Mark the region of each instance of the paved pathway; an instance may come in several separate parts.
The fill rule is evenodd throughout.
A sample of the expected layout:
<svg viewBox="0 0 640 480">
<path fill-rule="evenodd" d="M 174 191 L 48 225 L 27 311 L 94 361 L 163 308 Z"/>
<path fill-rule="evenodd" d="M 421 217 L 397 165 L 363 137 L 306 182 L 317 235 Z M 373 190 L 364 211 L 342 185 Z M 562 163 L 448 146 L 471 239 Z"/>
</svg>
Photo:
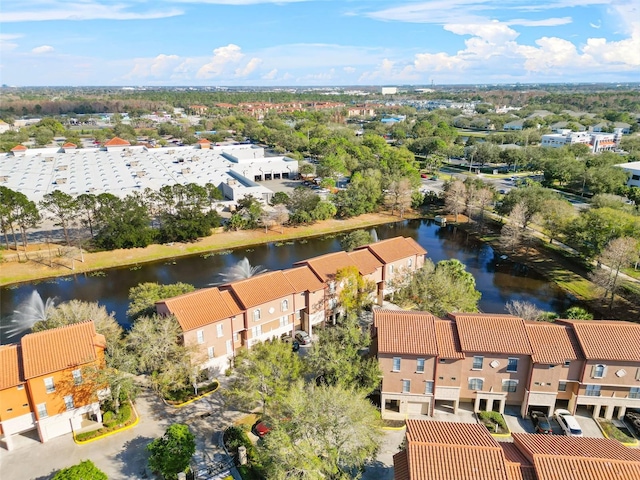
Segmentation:
<svg viewBox="0 0 640 480">
<path fill-rule="evenodd" d="M 43 444 L 31 438 L 21 436 L 16 442 L 16 448 L 10 452 L 0 448 L 0 479 L 32 479 L 43 480 L 48 479 L 60 469 L 77 464 L 83 460 L 90 459 L 112 480 L 123 480 L 151 478 L 146 468 L 148 455 L 145 447 L 152 440 L 161 436 L 170 424 L 178 422 L 188 424 L 196 436 L 197 454 L 194 459 L 207 463 L 228 461 L 226 455 L 218 442 L 222 431 L 232 422 L 237 412 L 228 412 L 223 404 L 219 393 L 215 393 L 181 409 L 166 406 L 152 391 L 144 390 L 136 402 L 136 406 L 141 418 L 139 424 L 134 428 L 100 440 L 83 445 L 74 444 L 71 434 L 56 438 Z"/>
</svg>

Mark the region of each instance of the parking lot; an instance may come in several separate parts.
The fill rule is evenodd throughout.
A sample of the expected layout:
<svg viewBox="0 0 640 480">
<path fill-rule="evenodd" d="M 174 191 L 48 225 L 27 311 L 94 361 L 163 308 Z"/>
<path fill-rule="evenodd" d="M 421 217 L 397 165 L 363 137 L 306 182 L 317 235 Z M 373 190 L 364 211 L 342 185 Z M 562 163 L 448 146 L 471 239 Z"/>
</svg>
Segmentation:
<svg viewBox="0 0 640 480">
<path fill-rule="evenodd" d="M 530 418 L 524 418 L 520 417 L 519 406 L 506 406 L 504 415 L 506 423 L 512 433 L 534 433 L 534 427 Z M 584 409 L 578 409 L 575 416 L 582 430 L 585 437 L 600 438 L 604 438 L 600 429 L 588 410 Z M 553 434 L 564 435 L 563 431 L 555 419 L 549 418 L 550 423 L 553 430 Z"/>
</svg>

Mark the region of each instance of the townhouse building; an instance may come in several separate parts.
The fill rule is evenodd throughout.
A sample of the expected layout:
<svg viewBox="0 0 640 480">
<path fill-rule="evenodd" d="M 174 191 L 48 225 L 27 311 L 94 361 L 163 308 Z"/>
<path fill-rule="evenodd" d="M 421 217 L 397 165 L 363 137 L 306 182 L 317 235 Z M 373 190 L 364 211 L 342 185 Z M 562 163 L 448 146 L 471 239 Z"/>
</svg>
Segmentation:
<svg viewBox="0 0 640 480">
<path fill-rule="evenodd" d="M 460 402 L 472 402 L 474 410 L 495 410 L 503 413 L 505 405 L 519 405 L 523 417 L 533 409 L 545 411 L 550 415 L 557 408 L 566 408 L 574 412 L 579 406 L 589 409 L 594 417 L 622 418 L 628 408 L 640 408 L 640 325 L 628 322 L 561 320 L 554 323 L 530 322 L 508 315 L 453 313 L 445 319 L 439 319 L 426 312 L 411 312 L 378 309 L 374 311 L 373 346 L 382 371 L 381 394 L 382 418 L 403 418 L 407 415 L 432 415 L 436 404 L 457 411 Z"/>
<path fill-rule="evenodd" d="M 513 443 L 497 442 L 483 425 L 477 424 L 450 423 L 409 419 L 406 423 L 406 448 L 393 456 L 395 480 L 553 480 L 564 479 L 581 480 L 640 479 L 640 450 L 627 448 L 615 440 L 604 439 L 513 433 Z"/>
<path fill-rule="evenodd" d="M 156 311 L 162 315 L 175 315 L 180 326 L 185 344 L 197 346 L 197 351 L 192 360 L 205 368 L 225 369 L 239 348 L 250 348 L 257 343 L 285 335 L 290 335 L 299 329 L 312 333 L 314 327 L 336 317 L 340 312 L 339 295 L 344 283 L 337 280 L 339 270 L 349 267 L 355 267 L 360 275 L 376 285 L 376 300 L 381 304 L 388 283 L 392 283 L 395 276 L 420 268 L 423 264 L 426 251 L 412 239 L 396 237 L 359 248 L 352 252 L 337 252 L 298 262 L 290 269 L 265 273 L 212 288 L 202 289 L 176 297 L 156 302 Z"/>
<path fill-rule="evenodd" d="M 41 443 L 81 428 L 85 420 L 92 418 L 101 423 L 101 412 L 98 398 L 100 387 L 87 377 L 87 369 L 91 367 L 101 368 L 104 364 L 104 352 L 106 345 L 104 336 L 96 333 L 93 321 L 89 321 L 26 335 L 16 344 L 0 347 L 0 359 L 2 366 L 0 377 L 0 428 L 6 448 L 12 450 L 14 436 L 21 433 L 36 430 Z"/>
</svg>

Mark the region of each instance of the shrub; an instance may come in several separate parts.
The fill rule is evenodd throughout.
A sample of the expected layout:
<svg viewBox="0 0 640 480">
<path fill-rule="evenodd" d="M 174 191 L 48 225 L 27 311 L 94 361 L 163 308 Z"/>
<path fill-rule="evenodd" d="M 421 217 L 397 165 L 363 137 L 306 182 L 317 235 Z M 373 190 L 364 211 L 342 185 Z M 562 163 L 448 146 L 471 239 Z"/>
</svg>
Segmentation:
<svg viewBox="0 0 640 480">
<path fill-rule="evenodd" d="M 634 443 L 635 439 L 627 435 L 622 431 L 615 426 L 612 422 L 604 420 L 598 420 L 599 423 L 607 437 L 617 440 L 622 443 Z"/>
<path fill-rule="evenodd" d="M 248 460 L 252 462 L 257 460 L 257 453 L 254 446 L 243 429 L 238 426 L 230 426 L 224 433 L 224 437 L 223 437 L 227 450 L 235 457 L 237 457 L 237 451 L 239 446 L 243 446 L 246 448 Z"/>
<path fill-rule="evenodd" d="M 508 428 L 505 421 L 503 417 L 500 413 L 492 411 L 481 411 L 477 413 L 477 414 L 481 422 L 491 430 L 494 430 L 493 426 L 498 425 L 499 429 L 504 432 L 508 432 Z"/>
<path fill-rule="evenodd" d="M 96 480 L 107 480 L 108 478 L 106 474 L 100 470 L 89 460 L 84 460 L 80 464 L 60 470 L 53 476 L 52 480 L 83 480 L 87 479 Z"/>
</svg>

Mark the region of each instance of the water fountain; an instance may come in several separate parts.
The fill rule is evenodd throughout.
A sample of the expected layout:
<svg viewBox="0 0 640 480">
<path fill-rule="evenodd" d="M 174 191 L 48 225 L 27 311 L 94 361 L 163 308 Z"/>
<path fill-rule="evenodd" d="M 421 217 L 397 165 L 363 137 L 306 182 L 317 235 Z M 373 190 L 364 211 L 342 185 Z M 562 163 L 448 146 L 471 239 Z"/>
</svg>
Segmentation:
<svg viewBox="0 0 640 480">
<path fill-rule="evenodd" d="M 268 270 L 260 265 L 252 267 L 246 257 L 245 257 L 235 265 L 230 267 L 225 271 L 219 274 L 223 283 L 227 283 L 239 280 L 246 279 L 267 271 Z"/>
<path fill-rule="evenodd" d="M 9 337 L 20 336 L 33 328 L 34 324 L 40 321 L 46 321 L 49 317 L 55 305 L 54 304 L 55 299 L 47 298 L 46 302 L 42 300 L 40 295 L 37 290 L 33 290 L 31 294 L 26 300 L 19 304 L 18 308 L 12 314 L 10 323 L 2 328 L 6 329 L 6 335 Z"/>
<path fill-rule="evenodd" d="M 371 240 L 372 238 L 371 243 L 375 243 L 379 242 L 379 238 L 377 232 L 378 231 L 374 228 L 372 228 L 370 232 Z"/>
</svg>

